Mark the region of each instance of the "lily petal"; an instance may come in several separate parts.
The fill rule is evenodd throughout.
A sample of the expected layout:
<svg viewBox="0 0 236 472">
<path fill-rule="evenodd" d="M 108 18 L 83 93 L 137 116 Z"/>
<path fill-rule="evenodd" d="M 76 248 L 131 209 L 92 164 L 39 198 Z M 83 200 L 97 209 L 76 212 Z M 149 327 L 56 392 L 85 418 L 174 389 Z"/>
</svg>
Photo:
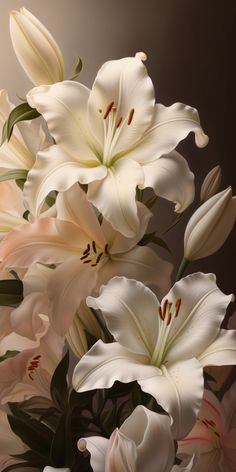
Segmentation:
<svg viewBox="0 0 236 472">
<path fill-rule="evenodd" d="M 148 358 L 143 356 L 132 353 L 117 343 L 110 343 L 104 344 L 100 339 L 82 358 L 76 366 L 73 373 L 72 384 L 75 390 L 80 392 L 100 388 L 110 388 L 116 380 L 126 383 L 148 377 L 155 377 L 159 376 L 161 371 L 158 368 L 148 365 Z"/>
<path fill-rule="evenodd" d="M 194 199 L 195 192 L 194 179 L 194 175 L 190 170 L 186 160 L 176 151 L 173 151 L 169 154 L 163 156 L 155 161 L 143 166 L 143 169 L 145 177 L 143 188 L 152 187 L 157 195 L 175 203 L 175 210 L 177 213 L 181 213 L 191 204 Z"/>
<path fill-rule="evenodd" d="M 105 460 L 106 452 L 108 447 L 109 439 L 98 436 L 89 436 L 91 437 L 81 438 L 78 442 L 78 446 L 79 450 L 84 450 L 86 448 L 90 452 L 91 456 L 90 463 L 94 472 L 104 472 L 105 470 Z M 82 448 L 83 445 L 83 449 Z"/>
<path fill-rule="evenodd" d="M 89 186 L 87 195 L 89 200 L 102 214 L 112 225 L 117 231 L 122 233 L 125 237 L 134 237 L 138 230 L 139 232 L 140 222 L 137 213 L 137 207 L 135 199 L 136 191 L 136 187 L 142 185 L 144 180 L 144 177 L 142 169 L 140 165 L 134 161 L 129 159 L 119 159 L 112 167 L 108 168 L 107 175 L 103 180 L 91 182 Z"/>
<path fill-rule="evenodd" d="M 195 359 L 190 359 L 186 361 L 180 361 L 173 363 L 169 363 L 165 366 L 161 366 L 162 375 L 157 377 L 144 378 L 138 381 L 143 391 L 151 394 L 162 407 L 169 413 L 172 418 L 172 431 L 174 439 L 180 439 L 187 435 L 194 425 L 200 407 L 203 394 L 203 372 L 200 363 Z M 191 375 L 191 382 L 188 381 Z M 147 368 L 144 365 L 143 369 Z"/>
<path fill-rule="evenodd" d="M 201 363 L 203 367 L 211 365 L 232 365 L 236 364 L 236 330 L 221 330 L 220 334 L 217 337 L 214 342 L 201 353 L 198 358 Z"/>
<path fill-rule="evenodd" d="M 151 357 L 155 347 L 159 325 L 157 312 L 158 306 L 158 300 L 152 291 L 139 282 L 121 277 L 114 277 L 106 286 L 101 289 L 99 298 L 88 297 L 87 302 L 88 306 L 102 311 L 104 317 L 109 330 L 117 341 L 126 348 L 139 355 Z"/>
<path fill-rule="evenodd" d="M 35 164 L 28 174 L 26 182 L 24 186 L 24 191 L 25 203 L 27 207 L 33 215 L 38 214 L 45 198 L 52 190 L 65 191 L 75 183 L 79 181 L 82 184 L 87 184 L 92 181 L 103 179 L 107 174 L 107 170 L 105 166 L 100 165 L 90 166 L 86 167 L 75 161 L 72 157 L 65 153 L 62 147 L 55 145 L 43 151 L 38 153 Z"/>
<path fill-rule="evenodd" d="M 46 294 L 38 293 L 36 292 L 26 296 L 18 308 L 14 309 L 11 314 L 11 321 L 12 329 L 18 334 L 26 337 L 33 340 L 36 340 L 35 333 L 38 333 L 42 330 L 44 330 L 44 325 L 42 320 L 39 314 L 48 314 L 48 299 Z"/>
</svg>

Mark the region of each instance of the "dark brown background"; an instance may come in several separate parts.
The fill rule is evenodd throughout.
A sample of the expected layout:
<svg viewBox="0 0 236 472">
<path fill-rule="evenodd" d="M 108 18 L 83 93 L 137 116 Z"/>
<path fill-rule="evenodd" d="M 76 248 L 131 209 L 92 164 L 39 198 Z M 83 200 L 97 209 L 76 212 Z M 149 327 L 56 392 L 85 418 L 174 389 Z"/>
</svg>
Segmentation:
<svg viewBox="0 0 236 472">
<path fill-rule="evenodd" d="M 221 164 L 223 173 L 222 189 L 231 184 L 236 194 L 235 151 L 235 55 L 236 51 L 235 40 L 236 5 L 235 0 L 94 0 L 42 0 L 38 2 L 31 0 L 2 0 L 0 4 L 0 23 L 1 31 L 0 54 L 1 59 L 0 88 L 8 88 L 12 100 L 16 101 L 16 91 L 21 95 L 31 87 L 16 59 L 12 50 L 8 30 L 8 14 L 11 9 L 19 9 L 22 4 L 36 15 L 51 31 L 60 45 L 66 57 L 68 76 L 78 55 L 84 60 L 84 67 L 80 80 L 90 87 L 99 66 L 106 60 L 134 54 L 138 51 L 145 51 L 148 56 L 147 67 L 155 85 L 158 101 L 167 105 L 180 101 L 196 107 L 199 111 L 203 127 L 210 138 L 209 146 L 202 150 L 197 149 L 191 135 L 178 148 L 187 159 L 196 176 L 197 190 L 206 174 L 215 164 Z M 236 230 L 234 229 L 224 247 L 216 254 L 204 260 L 191 264 L 189 271 L 203 270 L 215 272 L 220 286 L 225 292 L 236 292 L 236 259 L 235 240 Z M 184 227 L 193 210 L 193 205 L 187 212 L 179 226 L 168 234 L 167 240 L 174 253 L 174 258 L 177 264 L 181 258 Z M 161 233 L 172 219 L 171 205 L 158 203 L 155 210 L 155 225 Z"/>
</svg>

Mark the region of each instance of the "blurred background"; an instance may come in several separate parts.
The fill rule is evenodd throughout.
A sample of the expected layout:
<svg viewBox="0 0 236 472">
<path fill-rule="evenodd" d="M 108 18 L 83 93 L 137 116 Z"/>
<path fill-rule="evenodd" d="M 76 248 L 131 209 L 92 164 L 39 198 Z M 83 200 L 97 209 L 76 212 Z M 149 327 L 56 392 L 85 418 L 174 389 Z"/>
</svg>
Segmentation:
<svg viewBox="0 0 236 472">
<path fill-rule="evenodd" d="M 196 148 L 192 134 L 179 146 L 179 151 L 186 157 L 192 170 L 196 175 L 196 201 L 188 210 L 177 226 L 164 237 L 173 252 L 174 261 L 177 267 L 182 257 L 184 229 L 189 218 L 199 201 L 199 190 L 203 179 L 210 169 L 217 164 L 221 164 L 223 175 L 222 190 L 231 184 L 236 195 L 235 132 L 235 69 L 236 47 L 235 36 L 236 0 L 215 1 L 197 0 L 118 0 L 42 0 L 38 2 L 31 0 L 0 0 L 0 29 L 1 33 L 0 50 L 1 63 L 0 76 L 0 88 L 7 88 L 12 102 L 19 103 L 16 94 L 23 96 L 32 86 L 18 63 L 11 45 L 8 27 L 9 11 L 24 6 L 39 18 L 52 33 L 63 51 L 66 61 L 67 74 L 70 75 L 78 57 L 82 58 L 84 66 L 79 80 L 90 87 L 98 69 L 105 61 L 135 54 L 138 51 L 145 51 L 148 57 L 146 64 L 155 87 L 158 102 L 168 105 L 179 100 L 198 109 L 203 127 L 210 139 L 209 144 L 204 150 Z M 187 272 L 193 272 L 199 270 L 216 273 L 219 287 L 227 293 L 236 292 L 236 228 L 234 228 L 226 243 L 219 252 L 208 258 L 192 263 Z M 167 202 L 158 201 L 154 209 L 155 217 L 152 224 L 160 236 L 173 220 L 172 205 Z M 163 250 L 162 255 L 169 257 Z"/>
</svg>

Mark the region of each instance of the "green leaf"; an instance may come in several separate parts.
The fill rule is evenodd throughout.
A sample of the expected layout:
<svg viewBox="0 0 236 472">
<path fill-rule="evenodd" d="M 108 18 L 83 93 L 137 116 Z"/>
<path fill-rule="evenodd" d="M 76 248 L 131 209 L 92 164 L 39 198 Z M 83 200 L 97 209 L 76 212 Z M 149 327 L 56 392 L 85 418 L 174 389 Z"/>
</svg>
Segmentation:
<svg viewBox="0 0 236 472">
<path fill-rule="evenodd" d="M 23 285 L 22 281 L 14 279 L 15 280 L 1 280 L 0 283 L 0 306 L 12 306 L 14 307 L 19 305 L 23 299 Z"/>
<path fill-rule="evenodd" d="M 153 208 L 152 207 L 155 203 L 158 197 L 155 195 L 151 196 L 144 204 L 149 208 Z"/>
<path fill-rule="evenodd" d="M 139 242 L 138 244 L 142 246 L 146 245 L 149 243 L 153 243 L 161 247 L 166 250 L 171 254 L 171 252 L 168 246 L 165 242 L 165 241 L 158 237 L 155 232 L 150 232 L 152 233 L 146 233 L 143 237 Z"/>
<path fill-rule="evenodd" d="M 77 62 L 75 66 L 73 74 L 70 78 L 70 80 L 73 80 L 77 78 L 80 73 L 82 69 L 83 65 L 81 58 L 78 58 Z"/>
<path fill-rule="evenodd" d="M 20 351 L 7 350 L 4 355 L 0 356 L 0 362 L 4 361 L 5 360 L 16 356 Z"/>
<path fill-rule="evenodd" d="M 10 114 L 6 122 L 3 127 L 2 138 L 2 144 L 7 140 L 9 141 L 13 131 L 14 125 L 22 121 L 31 120 L 36 118 L 40 116 L 40 114 L 35 108 L 31 108 L 29 104 L 27 102 L 23 103 L 22 103 L 13 109 Z"/>
<path fill-rule="evenodd" d="M 58 407 L 63 410 L 67 407 L 68 401 L 68 391 L 67 376 L 69 365 L 69 351 L 67 351 L 65 355 L 60 362 L 54 372 L 51 382 L 50 388 L 51 396 L 53 400 Z"/>
<path fill-rule="evenodd" d="M 14 170 L 16 169 L 9 171 L 0 175 L 0 182 L 3 181 L 10 180 L 25 181 L 27 177 L 28 171 L 29 170 L 21 169 Z"/>
</svg>

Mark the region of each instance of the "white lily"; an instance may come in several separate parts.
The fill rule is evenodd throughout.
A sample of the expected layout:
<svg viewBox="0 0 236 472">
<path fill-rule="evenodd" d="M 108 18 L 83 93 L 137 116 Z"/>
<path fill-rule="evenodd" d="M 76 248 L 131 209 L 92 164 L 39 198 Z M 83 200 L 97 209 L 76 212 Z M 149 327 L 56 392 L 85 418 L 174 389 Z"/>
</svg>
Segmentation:
<svg viewBox="0 0 236 472">
<path fill-rule="evenodd" d="M 49 84 L 60 81 L 64 79 L 64 60 L 60 48 L 51 34 L 39 20 L 30 12 L 26 8 L 22 7 L 19 12 L 14 10 L 10 14 L 10 33 L 12 42 L 17 58 L 25 72 L 33 83 L 36 85 Z"/>
<path fill-rule="evenodd" d="M 175 448 L 170 426 L 170 420 L 168 416 L 155 413 L 141 405 L 136 407 L 132 414 L 126 419 L 119 429 L 114 430 L 109 439 L 99 436 L 93 436 L 85 438 L 81 438 L 78 442 L 79 449 L 83 451 L 87 448 L 91 455 L 91 465 L 94 472 L 144 472 L 170 472 L 174 463 L 175 455 Z"/>
<path fill-rule="evenodd" d="M 26 220 L 23 217 L 25 210 L 23 203 L 22 192 L 15 182 L 16 181 L 7 181 L 3 182 L 0 182 L 0 241 L 13 227 L 24 224 Z"/>
<path fill-rule="evenodd" d="M 197 146 L 205 146 L 208 141 L 201 128 L 197 111 L 193 108 L 177 102 L 169 107 L 155 104 L 154 88 L 141 59 L 142 55 L 138 54 L 134 57 L 130 57 L 105 63 L 99 71 L 91 91 L 80 83 L 66 81 L 50 86 L 43 86 L 32 89 L 27 96 L 28 103 L 40 112 L 45 119 L 56 144 L 44 152 L 39 153 L 34 167 L 29 174 L 25 188 L 25 195 L 29 207 L 33 213 L 37 212 L 47 194 L 52 190 L 64 191 L 78 181 L 82 184 L 88 184 L 88 198 L 110 223 L 117 230 L 127 237 L 133 237 L 140 225 L 135 198 L 136 188 L 153 187 L 156 194 L 176 202 L 176 211 L 181 212 L 192 202 L 194 194 L 193 176 L 184 158 L 173 151 L 179 142 L 187 136 L 190 131 L 194 132 Z"/>
<path fill-rule="evenodd" d="M 60 264 L 53 273 L 48 288 L 50 302 L 50 320 L 55 330 L 62 335 L 66 333 L 81 302 L 95 288 L 106 282 L 115 275 L 125 275 L 149 283 L 153 283 L 165 291 L 170 284 L 171 264 L 163 260 L 151 249 L 137 244 L 145 232 L 151 214 L 143 204 L 138 205 L 141 224 L 139 232 L 132 238 L 126 238 L 114 230 L 105 219 L 100 227 L 95 211 L 89 203 L 84 193 L 76 183 L 71 189 L 58 195 L 56 203 L 58 218 L 42 218 L 31 224 L 29 223 L 12 230 L 0 245 L 0 259 L 5 267 L 28 267 L 34 262 L 42 262 L 48 264 Z"/>
<path fill-rule="evenodd" d="M 15 125 L 13 131 L 11 138 L 9 142 L 5 141 L 0 148 L 0 168 L 10 170 L 17 169 L 22 169 L 29 170 L 35 162 L 37 152 L 48 146 L 45 134 L 38 122 L 32 121 L 25 121 Z M 0 90 L 0 137 L 1 137 L 4 124 L 8 118 L 10 113 L 15 106 L 9 101 L 7 93 L 5 90 Z"/>
<path fill-rule="evenodd" d="M 232 190 L 230 186 L 228 188 L 218 193 L 210 198 L 197 209 L 190 219 L 185 230 L 184 241 L 184 257 L 189 261 L 197 260 L 197 259 L 209 256 L 218 250 L 223 244 L 230 233 L 235 223 L 236 215 L 236 197 L 232 197 Z"/>
<path fill-rule="evenodd" d="M 75 368 L 72 381 L 75 390 L 80 392 L 96 388 L 110 388 L 116 380 L 127 382 L 137 380 L 143 390 L 152 395 L 161 406 L 171 415 L 173 422 L 173 433 L 176 438 L 181 438 L 191 430 L 200 407 L 203 393 L 203 366 L 234 364 L 236 360 L 236 331 L 221 330 L 220 326 L 225 314 L 225 310 L 232 297 L 224 295 L 218 288 L 213 274 L 197 273 L 186 277 L 175 284 L 160 304 L 153 292 L 139 282 L 121 277 L 115 277 L 101 289 L 99 298 L 87 297 L 87 304 L 94 309 L 101 309 L 108 328 L 117 342 L 106 344 L 99 341 L 84 355 Z"/>
<path fill-rule="evenodd" d="M 198 460 L 193 468 L 193 472 L 208 472 L 210 467 L 215 472 L 235 472 L 236 468 L 236 411 L 235 406 L 236 382 L 225 394 L 221 403 L 212 392 L 205 390 L 202 404 L 196 424 L 188 436 L 179 442 L 178 452 L 180 455 L 185 454 L 198 454 Z"/>
</svg>

